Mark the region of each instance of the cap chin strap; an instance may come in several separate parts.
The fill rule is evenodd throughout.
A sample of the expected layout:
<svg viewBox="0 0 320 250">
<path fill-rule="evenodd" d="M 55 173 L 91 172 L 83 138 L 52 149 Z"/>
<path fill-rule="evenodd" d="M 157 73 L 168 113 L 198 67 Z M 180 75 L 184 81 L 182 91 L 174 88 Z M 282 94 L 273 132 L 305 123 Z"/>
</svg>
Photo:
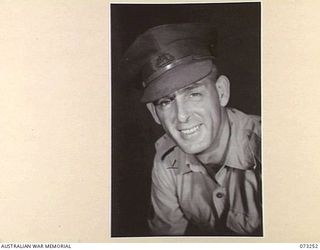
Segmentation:
<svg viewBox="0 0 320 250">
<path fill-rule="evenodd" d="M 215 57 L 211 56 L 200 56 L 193 55 L 185 57 L 175 60 L 174 62 L 163 67 L 159 70 L 155 72 L 144 80 L 141 85 L 145 88 L 154 80 L 159 77 L 164 73 L 179 65 L 188 63 L 194 60 L 201 60 L 212 59 Z"/>
</svg>

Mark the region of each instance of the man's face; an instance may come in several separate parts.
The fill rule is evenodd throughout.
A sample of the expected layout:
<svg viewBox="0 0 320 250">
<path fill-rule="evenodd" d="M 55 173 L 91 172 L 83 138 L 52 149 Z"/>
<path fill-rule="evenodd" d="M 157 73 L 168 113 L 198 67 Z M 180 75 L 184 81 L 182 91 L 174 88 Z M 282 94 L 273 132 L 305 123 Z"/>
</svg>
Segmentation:
<svg viewBox="0 0 320 250">
<path fill-rule="evenodd" d="M 220 134 L 222 121 L 221 116 L 222 109 L 215 83 L 212 77 L 208 76 L 200 81 L 177 91 L 170 95 L 160 99 L 155 102 L 155 111 L 160 122 L 166 132 L 181 148 L 185 152 L 191 154 L 199 154 L 204 153 L 215 147 L 218 142 L 218 138 Z"/>
</svg>

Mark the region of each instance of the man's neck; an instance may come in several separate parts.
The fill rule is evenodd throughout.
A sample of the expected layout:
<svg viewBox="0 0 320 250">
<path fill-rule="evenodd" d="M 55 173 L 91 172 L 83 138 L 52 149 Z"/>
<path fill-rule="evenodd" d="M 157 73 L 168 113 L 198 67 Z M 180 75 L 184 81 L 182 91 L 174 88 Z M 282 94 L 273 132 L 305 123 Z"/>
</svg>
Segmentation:
<svg viewBox="0 0 320 250">
<path fill-rule="evenodd" d="M 230 136 L 230 127 L 229 122 L 226 111 L 221 112 L 222 120 L 220 131 L 216 139 L 216 143 L 215 143 L 207 150 L 197 155 L 196 154 L 197 159 L 201 161 L 205 165 L 209 164 L 213 166 L 215 165 L 219 167 L 224 164 L 228 148 L 228 144 Z"/>
</svg>

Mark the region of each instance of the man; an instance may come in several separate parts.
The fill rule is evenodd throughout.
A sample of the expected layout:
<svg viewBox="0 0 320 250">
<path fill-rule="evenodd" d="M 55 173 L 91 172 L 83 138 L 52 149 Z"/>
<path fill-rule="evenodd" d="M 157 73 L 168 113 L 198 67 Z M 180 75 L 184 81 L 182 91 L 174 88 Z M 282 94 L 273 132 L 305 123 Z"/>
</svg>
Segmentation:
<svg viewBox="0 0 320 250">
<path fill-rule="evenodd" d="M 156 122 L 163 127 L 165 134 L 156 143 L 156 152 L 152 175 L 152 202 L 154 213 L 149 222 L 152 235 L 262 235 L 260 168 L 260 117 L 245 114 L 235 109 L 227 108 L 230 94 L 230 83 L 227 77 L 219 74 L 215 57 L 212 52 L 216 42 L 216 33 L 209 25 L 196 23 L 162 25 L 150 29 L 138 37 L 126 52 L 124 63 L 128 74 L 132 76 L 142 73 L 144 91 L 142 99 Z"/>
</svg>

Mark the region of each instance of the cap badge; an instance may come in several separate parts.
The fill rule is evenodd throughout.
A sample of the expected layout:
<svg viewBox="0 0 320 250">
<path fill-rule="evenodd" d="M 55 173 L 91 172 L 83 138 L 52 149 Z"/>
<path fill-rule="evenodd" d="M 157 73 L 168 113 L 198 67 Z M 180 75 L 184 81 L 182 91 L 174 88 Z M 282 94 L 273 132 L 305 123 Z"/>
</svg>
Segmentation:
<svg viewBox="0 0 320 250">
<path fill-rule="evenodd" d="M 175 57 L 170 54 L 166 53 L 159 55 L 156 60 L 156 67 L 161 68 L 169 64 L 174 61 Z"/>
</svg>

